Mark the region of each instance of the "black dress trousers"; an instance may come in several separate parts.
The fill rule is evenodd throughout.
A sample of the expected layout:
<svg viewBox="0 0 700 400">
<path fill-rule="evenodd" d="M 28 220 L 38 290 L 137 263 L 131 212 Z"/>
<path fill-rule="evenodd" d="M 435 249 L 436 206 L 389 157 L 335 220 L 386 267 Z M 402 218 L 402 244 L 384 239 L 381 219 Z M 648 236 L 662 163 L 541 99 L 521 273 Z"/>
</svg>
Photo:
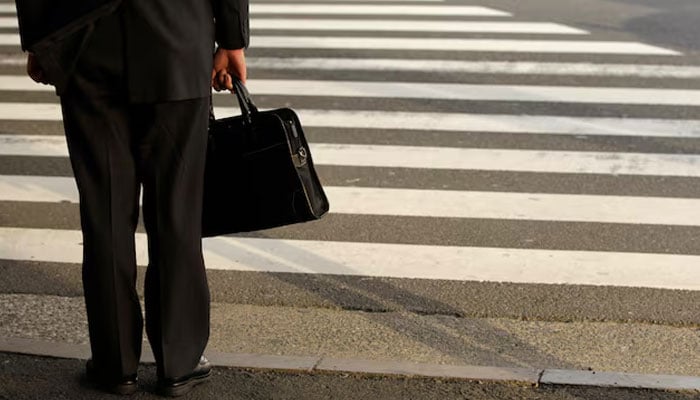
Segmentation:
<svg viewBox="0 0 700 400">
<path fill-rule="evenodd" d="M 140 191 L 143 187 L 143 216 L 148 238 L 148 263 L 145 286 L 145 321 L 147 335 L 153 349 L 160 378 L 175 378 L 187 374 L 196 366 L 209 338 L 209 293 L 201 247 L 201 214 L 208 117 L 208 98 L 146 103 L 135 103 L 129 99 L 124 42 L 125 12 L 121 11 L 99 20 L 78 60 L 75 74 L 61 99 L 65 131 L 72 165 L 80 195 L 80 209 L 84 248 L 83 281 L 92 354 L 96 367 L 107 376 L 126 376 L 136 372 L 141 350 L 143 321 L 136 285 L 135 232 L 138 220 Z"/>
</svg>

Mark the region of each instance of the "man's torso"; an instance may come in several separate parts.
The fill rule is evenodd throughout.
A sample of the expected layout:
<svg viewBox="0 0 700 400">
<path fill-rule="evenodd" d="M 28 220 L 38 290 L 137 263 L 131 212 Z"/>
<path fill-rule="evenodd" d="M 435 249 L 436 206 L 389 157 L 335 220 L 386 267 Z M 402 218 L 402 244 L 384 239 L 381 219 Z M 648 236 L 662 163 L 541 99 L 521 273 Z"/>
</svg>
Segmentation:
<svg viewBox="0 0 700 400">
<path fill-rule="evenodd" d="M 104 27 L 98 47 L 90 45 L 89 37 L 85 51 L 108 55 L 116 60 L 121 59 L 128 98 L 135 102 L 150 102 L 171 101 L 208 96 L 210 92 L 210 77 L 214 40 L 214 20 L 211 2 L 207 0 L 123 0 L 118 10 L 120 23 Z M 84 15 L 84 3 L 79 0 L 18 0 L 18 10 L 22 23 L 21 30 L 23 43 L 34 43 L 38 36 L 50 33 L 72 16 Z M 71 60 L 94 59 L 96 54 L 91 55 L 70 53 L 56 59 L 62 64 Z M 50 16 L 50 9 L 61 3 L 65 9 Z M 37 21 L 42 21 L 48 28 L 37 28 Z M 37 9 L 28 12 L 27 4 L 34 4 Z M 76 46 L 64 46 L 71 52 L 76 52 Z M 95 4 L 109 2 L 104 0 L 93 0 Z M 104 40 L 105 35 L 114 40 Z"/>
</svg>

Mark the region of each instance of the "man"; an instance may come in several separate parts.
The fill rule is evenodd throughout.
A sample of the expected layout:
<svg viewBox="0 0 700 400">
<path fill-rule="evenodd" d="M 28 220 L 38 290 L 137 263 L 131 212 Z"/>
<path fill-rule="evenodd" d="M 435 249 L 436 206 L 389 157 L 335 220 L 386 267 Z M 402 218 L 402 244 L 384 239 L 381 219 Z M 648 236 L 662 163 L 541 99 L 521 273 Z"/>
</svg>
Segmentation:
<svg viewBox="0 0 700 400">
<path fill-rule="evenodd" d="M 143 216 L 148 238 L 149 263 L 146 274 L 145 291 L 146 332 L 156 359 L 159 389 L 164 395 L 179 396 L 210 376 L 211 367 L 202 354 L 209 336 L 209 294 L 201 248 L 201 210 L 210 90 L 232 89 L 231 75 L 246 81 L 244 50 L 248 44 L 248 0 L 86 0 L 75 2 L 48 0 L 17 0 L 23 48 L 30 51 L 27 67 L 29 76 L 39 83 L 54 84 L 61 99 L 65 132 L 71 161 L 80 195 L 80 211 L 84 245 L 83 282 L 92 354 L 87 366 L 87 378 L 109 391 L 124 394 L 136 392 L 137 370 L 141 350 L 143 321 L 135 284 L 136 270 L 134 235 L 138 219 L 140 186 L 143 190 Z M 219 46 L 214 54 L 214 39 Z"/>
</svg>

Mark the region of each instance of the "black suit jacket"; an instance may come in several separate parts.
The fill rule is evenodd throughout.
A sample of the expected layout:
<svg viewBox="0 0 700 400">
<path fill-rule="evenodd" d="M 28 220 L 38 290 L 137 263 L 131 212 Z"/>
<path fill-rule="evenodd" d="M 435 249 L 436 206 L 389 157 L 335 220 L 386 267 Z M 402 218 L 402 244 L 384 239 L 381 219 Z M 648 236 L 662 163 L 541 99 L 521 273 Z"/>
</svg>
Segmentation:
<svg viewBox="0 0 700 400">
<path fill-rule="evenodd" d="M 135 102 L 149 102 L 172 101 L 208 96 L 210 92 L 210 79 L 214 41 L 221 47 L 229 49 L 246 48 L 249 42 L 248 0 L 16 0 L 23 48 L 35 52 L 42 66 L 50 72 L 50 78 L 56 86 L 57 92 L 61 94 L 85 43 L 89 39 L 92 23 L 103 15 L 105 10 L 111 10 L 118 6 L 123 14 L 123 28 L 124 58 L 129 98 Z"/>
<path fill-rule="evenodd" d="M 34 0 L 16 0 L 22 46 L 23 50 L 30 50 L 36 43 L 54 33 L 71 29 L 72 24 L 85 25 L 79 20 L 85 18 L 92 20 L 105 13 L 99 10 L 111 4 L 117 3 L 122 0 L 64 0 L 60 1 Z"/>
</svg>

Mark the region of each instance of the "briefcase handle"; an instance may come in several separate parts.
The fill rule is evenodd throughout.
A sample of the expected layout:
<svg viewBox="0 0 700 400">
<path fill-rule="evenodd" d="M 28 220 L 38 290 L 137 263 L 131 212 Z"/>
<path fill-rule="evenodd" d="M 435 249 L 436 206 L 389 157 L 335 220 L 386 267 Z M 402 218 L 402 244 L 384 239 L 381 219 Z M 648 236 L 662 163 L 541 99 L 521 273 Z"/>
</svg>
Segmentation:
<svg viewBox="0 0 700 400">
<path fill-rule="evenodd" d="M 237 99 L 241 112 L 241 114 L 245 122 L 252 123 L 252 115 L 258 112 L 258 108 L 253 102 L 247 89 L 238 77 L 232 76 L 233 87 L 234 89 L 234 94 Z M 213 101 L 210 100 L 210 108 L 209 115 L 210 121 L 214 121 L 215 117 L 213 107 Z"/>
<path fill-rule="evenodd" d="M 251 115 L 258 112 L 258 108 L 253 102 L 247 89 L 238 77 L 232 76 L 233 85 L 234 89 L 234 93 L 236 97 L 243 116 L 246 120 L 246 121 L 250 122 Z"/>
</svg>

